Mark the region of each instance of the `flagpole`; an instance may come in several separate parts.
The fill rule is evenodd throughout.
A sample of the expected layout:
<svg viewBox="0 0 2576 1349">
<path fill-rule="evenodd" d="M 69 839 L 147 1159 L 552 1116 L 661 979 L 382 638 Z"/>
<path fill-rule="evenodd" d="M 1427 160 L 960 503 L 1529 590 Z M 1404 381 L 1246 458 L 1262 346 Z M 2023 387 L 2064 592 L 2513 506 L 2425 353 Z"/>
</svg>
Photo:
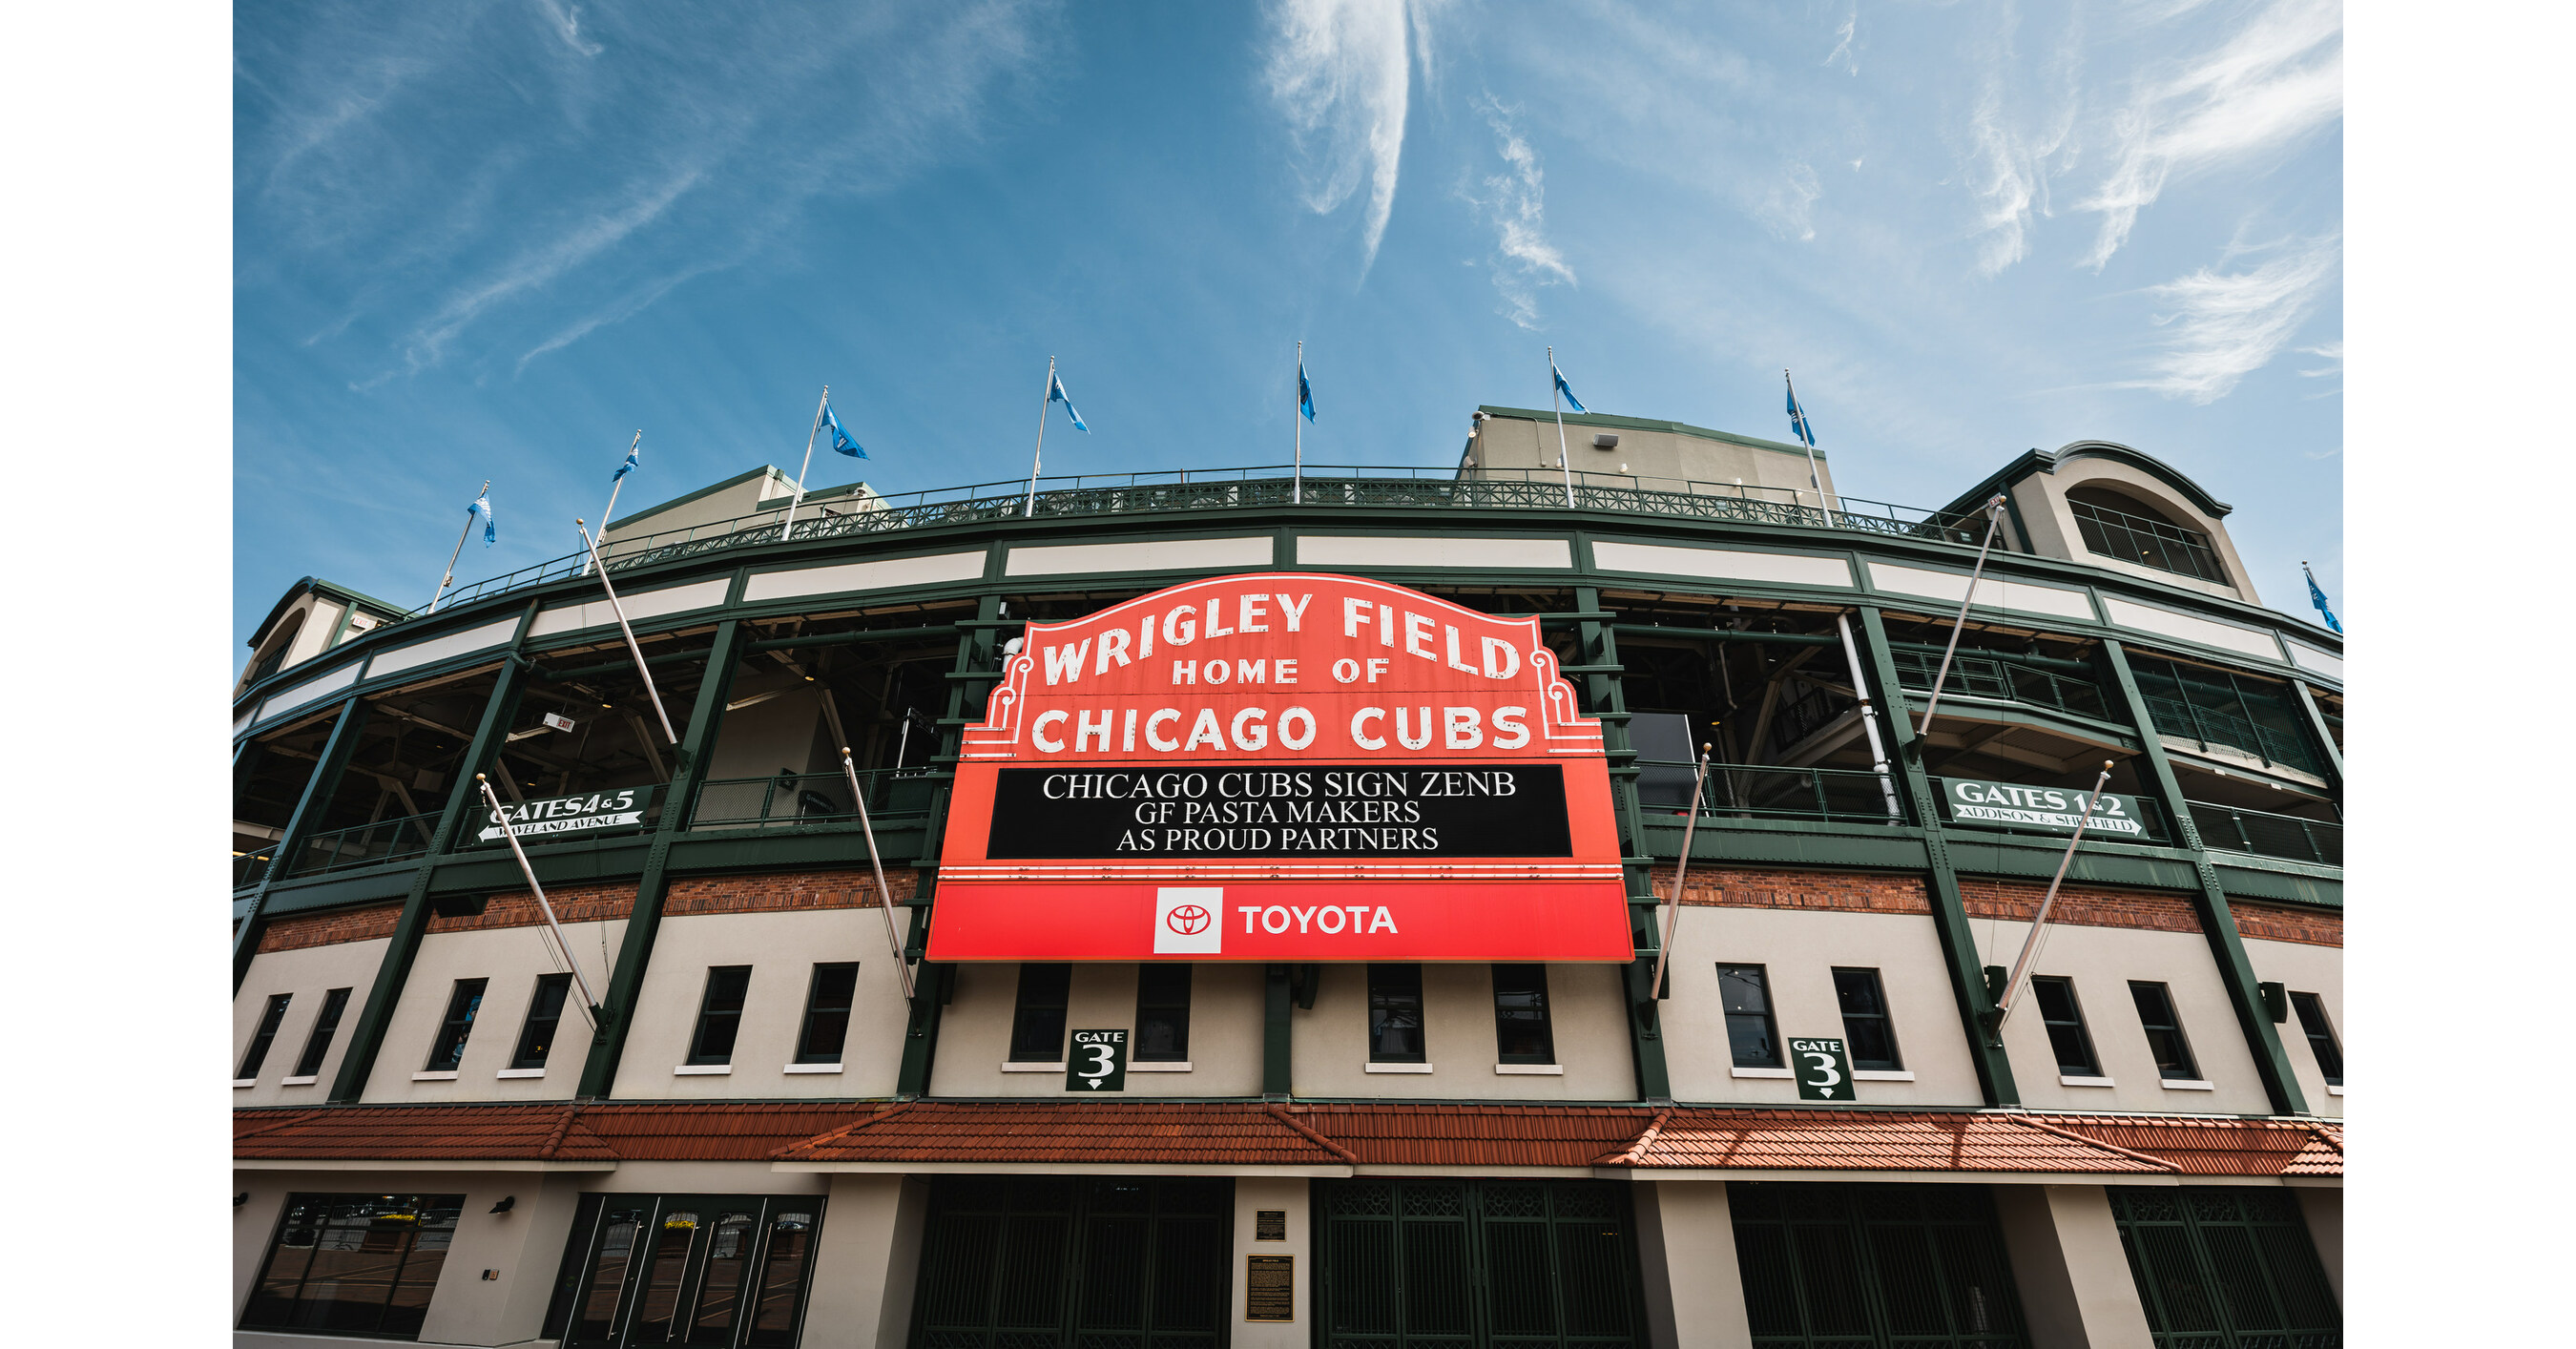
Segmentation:
<svg viewBox="0 0 2576 1349">
<path fill-rule="evenodd" d="M 1056 358 L 1050 355 L 1045 395 L 1042 399 L 1041 416 L 1033 458 L 1032 472 L 1024 505 L 1024 518 L 1033 518 L 1034 492 L 1042 458 L 1043 434 L 1055 386 Z"/>
<path fill-rule="evenodd" d="M 850 750 L 843 745 L 842 757 L 877 881 L 890 949 L 907 998 L 912 998 L 915 992 L 912 972 L 903 959 L 904 954 L 891 911 L 892 899 L 886 880 L 878 847 Z"/>
<path fill-rule="evenodd" d="M 1902 817 L 1897 795 L 1892 783 L 1889 759 L 1882 743 L 1867 683 L 1857 652 L 1847 614 L 1837 612 L 1837 627 L 1874 763 L 1874 771 L 1880 780 L 1886 813 L 1892 822 Z"/>
<path fill-rule="evenodd" d="M 536 900 L 547 925 L 562 951 L 573 978 L 579 984 L 588 1017 L 596 1029 L 599 1023 L 601 1007 L 570 949 L 568 941 L 522 847 L 485 775 L 476 773 L 478 785 Z"/>
<path fill-rule="evenodd" d="M 592 562 L 597 569 L 605 591 L 631 656 L 644 683 L 667 738 L 674 746 L 679 743 L 652 679 L 643 655 L 619 600 L 609 580 L 605 566 L 583 521 L 577 519 L 576 524 Z"/>
<path fill-rule="evenodd" d="M 782 527 L 781 542 L 786 541 L 791 536 L 795 513 L 805 493 L 805 476 L 810 467 L 811 452 L 821 424 L 824 410 L 828 405 L 829 387 L 826 383 L 815 414 L 795 490 Z M 604 518 L 603 533 L 607 526 Z"/>
<path fill-rule="evenodd" d="M 450 560 L 426 612 L 435 613 L 445 590 L 452 581 L 454 565 L 461 555 L 461 547 L 470 533 L 476 512 L 469 506 L 468 519 L 452 552 Z M 476 500 L 482 500 L 487 495 L 491 480 L 487 479 L 477 494 Z"/>
<path fill-rule="evenodd" d="M 1553 361 L 1552 345 L 1547 348 L 1551 377 L 1551 396 L 1560 442 L 1560 466 L 1564 476 L 1566 504 L 1571 510 L 1576 504 L 1571 482 L 1570 460 L 1567 456 L 1566 443 L 1562 418 L 1562 390 L 1561 379 Z"/>
<path fill-rule="evenodd" d="M 1302 504 L 1302 430 L 1304 423 L 1303 407 L 1304 401 L 1302 366 L 1302 339 L 1297 344 L 1297 367 L 1299 386 L 1296 405 L 1291 410 L 1296 433 L 1296 447 L 1292 483 L 1292 504 Z"/>
<path fill-rule="evenodd" d="M 2073 856 L 2089 823 L 2092 812 L 2112 771 L 2112 761 L 2106 759 L 2073 834 L 2062 856 L 1997 1005 L 1995 1028 L 1998 1033 L 2014 1006 L 2014 998 L 2036 954 L 2037 945 Z"/>
<path fill-rule="evenodd" d="M 1929 736 L 1945 684 L 1947 672 L 1964 629 L 1964 625 L 1991 546 L 1998 533 L 2005 497 L 1999 493 L 1988 502 L 1989 528 L 1982 543 L 1938 670 L 1934 680 L 1918 739 L 1909 743 L 1918 755 Z"/>
<path fill-rule="evenodd" d="M 621 470 L 612 477 L 612 491 L 606 507 L 603 511 L 603 527 L 601 537 L 603 543 L 613 515 L 614 504 L 622 487 L 622 481 L 625 474 L 622 465 Z M 640 447 L 641 429 L 636 432 L 630 447 L 629 458 L 633 457 Z"/>
<path fill-rule="evenodd" d="M 1802 405 L 1797 402 L 1794 393 L 1794 380 L 1790 376 L 1788 369 L 1784 367 L 1784 377 L 1791 402 L 1798 407 L 1797 429 L 1810 466 L 1811 485 L 1816 491 L 1826 527 L 1833 527 L 1832 511 L 1822 487 L 1820 474 L 1814 448 L 1812 426 L 1808 421 Z"/>
<path fill-rule="evenodd" d="M 1649 1000 L 1661 998 L 1667 960 L 1675 931 L 1683 884 L 1689 859 L 1710 756 L 1710 745 L 1704 743 L 1697 767 L 1689 811 L 1686 817 L 1684 834 L 1677 864 L 1672 899 L 1668 905 L 1649 989 Z"/>
</svg>

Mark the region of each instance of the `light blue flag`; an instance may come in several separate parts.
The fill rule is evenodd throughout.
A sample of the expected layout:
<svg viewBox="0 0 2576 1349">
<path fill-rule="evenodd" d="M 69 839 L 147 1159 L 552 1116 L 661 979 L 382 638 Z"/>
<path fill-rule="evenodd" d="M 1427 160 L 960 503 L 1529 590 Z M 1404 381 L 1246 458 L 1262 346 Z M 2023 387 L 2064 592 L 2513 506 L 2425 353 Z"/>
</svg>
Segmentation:
<svg viewBox="0 0 2576 1349">
<path fill-rule="evenodd" d="M 847 456 L 865 459 L 870 457 L 864 449 L 846 433 L 826 402 L 823 412 L 823 423 L 831 433 L 830 445 L 832 449 Z"/>
<path fill-rule="evenodd" d="M 469 529 L 471 519 L 478 515 L 483 519 L 485 527 L 485 540 L 487 547 L 491 546 L 497 539 L 493 518 L 493 512 L 486 493 L 469 505 Z"/>
<path fill-rule="evenodd" d="M 2318 584 L 2307 564 L 2303 561 L 2302 568 L 2305 575 L 2313 606 L 2320 612 L 2327 626 L 2338 634 L 2344 633 L 2337 618 L 2329 606 L 2328 599 Z"/>
<path fill-rule="evenodd" d="M 1793 431 L 1793 437 L 1811 448 L 1816 444 L 1811 422 L 1796 397 L 1793 384 L 1786 394 L 1786 408 Z"/>
<path fill-rule="evenodd" d="M 1298 371 L 1299 411 L 1310 423 L 1314 422 L 1316 415 L 1307 378 L 1300 360 Z"/>
<path fill-rule="evenodd" d="M 611 476 L 614 484 L 640 465 L 640 432 L 637 440 L 631 447 L 625 459 Z"/>
<path fill-rule="evenodd" d="M 1063 387 L 1059 376 L 1051 379 L 1051 386 L 1048 402 L 1062 402 L 1067 408 L 1069 418 L 1076 427 L 1087 432 L 1088 428 L 1069 398 Z"/>
<path fill-rule="evenodd" d="M 1555 388 L 1577 412 L 1585 412 L 1585 409 L 1568 385 L 1561 372 L 1552 363 L 1551 370 Z"/>
</svg>

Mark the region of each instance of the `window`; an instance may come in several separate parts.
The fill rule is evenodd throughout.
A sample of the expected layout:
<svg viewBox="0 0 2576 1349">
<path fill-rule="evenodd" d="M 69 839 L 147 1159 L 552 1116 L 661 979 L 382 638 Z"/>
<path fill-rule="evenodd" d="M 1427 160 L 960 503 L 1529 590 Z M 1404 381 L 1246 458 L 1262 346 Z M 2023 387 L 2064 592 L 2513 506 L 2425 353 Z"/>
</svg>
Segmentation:
<svg viewBox="0 0 2576 1349">
<path fill-rule="evenodd" d="M 463 1196 L 298 1194 L 292 1196 L 244 1312 L 240 1327 L 416 1339 L 450 1245 Z"/>
<path fill-rule="evenodd" d="M 540 1070 L 545 1067 L 562 1015 L 571 977 L 567 972 L 543 975 L 538 980 L 525 1023 L 510 1064 L 512 1070 Z"/>
<path fill-rule="evenodd" d="M 1146 963 L 1139 966 L 1136 1044 L 1133 1057 L 1137 1062 L 1186 1062 L 1189 1058 L 1189 1026 L 1192 967 L 1189 963 Z"/>
<path fill-rule="evenodd" d="M 480 978 L 456 981 L 449 1003 L 424 1071 L 445 1072 L 457 1070 L 488 981 Z"/>
<path fill-rule="evenodd" d="M 1878 970 L 1866 968 L 1835 968 L 1832 972 L 1852 1068 L 1856 1070 L 1900 1071 L 1903 1067 L 1885 1002 Z"/>
<path fill-rule="evenodd" d="M 2130 987 L 2139 1017 L 2162 1078 L 2169 1080 L 2197 1080 L 2198 1073 L 2172 1005 L 2167 985 L 2160 983 L 2131 982 Z"/>
<path fill-rule="evenodd" d="M 2332 1086 L 2343 1086 L 2343 1066 L 2340 1051 L 2319 996 L 2311 992 L 2291 992 L 2289 996 L 2295 1013 L 2326 1083 Z"/>
<path fill-rule="evenodd" d="M 300 1078 L 316 1077 L 330 1047 L 352 991 L 349 987 L 327 991 L 325 1002 L 296 1065 L 293 1075 Z"/>
<path fill-rule="evenodd" d="M 1011 1062 L 1062 1063 L 1071 965 L 1062 963 L 1023 963 L 1021 967 L 1009 1051 Z"/>
<path fill-rule="evenodd" d="M 1546 979 L 1546 968 L 1542 963 L 1496 964 L 1492 968 L 1499 1063 L 1550 1064 L 1555 1063 Z"/>
<path fill-rule="evenodd" d="M 1415 964 L 1372 964 L 1368 966 L 1369 1000 L 1369 1047 L 1371 1062 L 1426 1062 L 1420 968 Z"/>
<path fill-rule="evenodd" d="M 752 968 L 748 966 L 710 967 L 687 1063 L 692 1066 L 730 1065 Z"/>
<path fill-rule="evenodd" d="M 2070 979 L 2062 977 L 2041 977 L 2032 979 L 2030 987 L 2048 1037 L 2060 1073 L 2067 1076 L 2100 1077 L 2101 1071 L 2087 1033 Z"/>
<path fill-rule="evenodd" d="M 270 996 L 234 1079 L 246 1081 L 257 1078 L 264 1063 L 265 1057 L 274 1040 L 291 999 L 291 994 L 281 993 Z"/>
<path fill-rule="evenodd" d="M 1719 965 L 1717 969 L 1733 1064 L 1739 1067 L 1784 1067 L 1769 1005 L 1765 967 L 1758 965 Z"/>
<path fill-rule="evenodd" d="M 799 1064 L 839 1064 L 842 1060 L 854 996 L 857 962 L 817 963 L 813 968 L 806 1009 L 795 1060 Z"/>
</svg>

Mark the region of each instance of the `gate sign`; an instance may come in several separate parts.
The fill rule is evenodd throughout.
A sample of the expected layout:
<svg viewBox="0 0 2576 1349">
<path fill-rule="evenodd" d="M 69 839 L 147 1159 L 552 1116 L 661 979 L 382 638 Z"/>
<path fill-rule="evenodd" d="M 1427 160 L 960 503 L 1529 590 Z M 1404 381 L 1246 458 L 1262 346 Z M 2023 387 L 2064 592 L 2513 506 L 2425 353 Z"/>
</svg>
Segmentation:
<svg viewBox="0 0 2576 1349">
<path fill-rule="evenodd" d="M 2007 824 L 2073 833 L 2084 811 L 2086 790 L 2038 787 L 1963 779 L 1945 779 L 1945 795 L 1953 820 Z M 2104 792 L 2097 799 L 2086 832 L 2143 835 L 2146 827 L 2136 797 Z"/>
<path fill-rule="evenodd" d="M 524 839 L 574 834 L 585 834 L 640 827 L 645 813 L 662 784 L 505 804 L 499 813 L 485 809 L 486 823 L 478 835 L 480 842 L 500 841 L 505 819 L 510 833 Z"/>
<path fill-rule="evenodd" d="M 1498 619 L 1398 586 L 1342 575 L 1272 571 L 1185 583 L 1070 622 L 1031 625 L 988 700 L 983 723 L 965 728 L 927 955 L 931 961 L 1630 961 L 1633 953 L 1599 721 L 1582 717 L 1534 618 Z"/>
<path fill-rule="evenodd" d="M 1066 1090 L 1082 1092 L 1123 1091 L 1129 1046 L 1129 1031 L 1125 1029 L 1072 1031 L 1072 1048 L 1067 1060 Z"/>
<path fill-rule="evenodd" d="M 1800 1099 L 1849 1102 L 1856 1098 L 1844 1039 L 1837 1038 L 1792 1038 L 1788 1041 Z"/>
</svg>

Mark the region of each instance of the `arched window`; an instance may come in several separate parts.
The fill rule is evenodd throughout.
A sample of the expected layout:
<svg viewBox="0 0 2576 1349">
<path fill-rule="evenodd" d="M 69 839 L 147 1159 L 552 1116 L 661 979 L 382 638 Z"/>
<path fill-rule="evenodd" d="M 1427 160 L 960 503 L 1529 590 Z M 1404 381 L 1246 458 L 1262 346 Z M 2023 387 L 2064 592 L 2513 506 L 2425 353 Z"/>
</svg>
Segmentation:
<svg viewBox="0 0 2576 1349">
<path fill-rule="evenodd" d="M 300 631 L 305 615 L 300 612 L 282 622 L 259 657 L 247 683 L 254 684 L 274 673 L 284 664 L 288 653 Z"/>
<path fill-rule="evenodd" d="M 2087 549 L 2096 554 L 2224 585 L 2233 585 L 2207 534 L 2178 521 L 2159 508 L 2139 498 L 2106 485 L 2086 484 L 2068 488 L 2064 494 Z"/>
</svg>

